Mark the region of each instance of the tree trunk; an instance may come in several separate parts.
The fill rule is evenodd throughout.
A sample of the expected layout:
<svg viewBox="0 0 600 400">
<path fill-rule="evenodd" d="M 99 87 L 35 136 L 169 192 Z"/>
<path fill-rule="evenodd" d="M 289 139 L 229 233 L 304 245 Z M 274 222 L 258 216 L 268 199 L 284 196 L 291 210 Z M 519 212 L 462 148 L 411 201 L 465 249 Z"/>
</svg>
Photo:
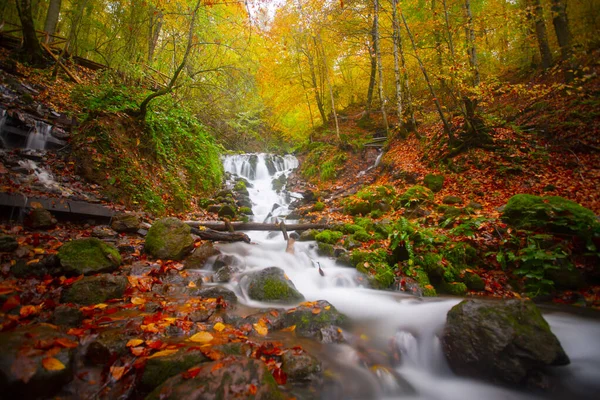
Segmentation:
<svg viewBox="0 0 600 400">
<path fill-rule="evenodd" d="M 328 120 L 326 114 L 322 98 L 319 91 L 314 62 L 312 55 L 310 55 L 310 50 L 307 48 L 305 55 L 307 56 L 307 60 L 309 65 L 309 69 L 312 83 L 316 102 L 317 102 L 317 106 L 322 119 L 323 125 L 327 125 Z"/>
<path fill-rule="evenodd" d="M 467 19 L 466 30 L 467 46 L 467 50 L 469 57 L 469 64 L 471 69 L 472 83 L 473 87 L 477 87 L 480 83 L 480 77 L 479 66 L 476 47 L 475 42 L 475 32 L 473 26 L 473 20 L 470 3 L 470 0 L 465 0 L 465 11 Z"/>
<path fill-rule="evenodd" d="M 187 44 L 183 59 L 175 71 L 170 81 L 167 86 L 157 91 L 152 93 L 143 100 L 139 108 L 139 117 L 141 120 L 145 120 L 150 102 L 156 98 L 170 93 L 174 88 L 178 78 L 184 67 L 186 66 L 189 55 L 193 46 L 195 22 L 199 8 L 202 2 L 198 0 L 191 16 L 191 20 L 188 33 Z"/>
<path fill-rule="evenodd" d="M 383 70 L 381 52 L 381 46 L 379 34 L 379 0 L 374 0 L 374 23 L 375 49 L 377 61 L 378 71 L 378 87 L 379 95 L 381 106 L 381 110 L 386 136 L 388 133 L 389 129 L 385 107 L 385 97 L 383 85 Z"/>
<path fill-rule="evenodd" d="M 397 14 L 397 10 L 398 0 L 392 0 L 392 13 L 393 35 L 393 44 L 394 66 L 395 79 L 396 95 L 397 109 L 398 121 L 398 126 L 402 131 L 403 125 L 403 118 L 402 95 L 401 80 L 399 56 L 398 46 L 399 40 L 400 30 L 398 18 Z"/>
<path fill-rule="evenodd" d="M 55 34 L 60 12 L 61 4 L 61 0 L 50 0 L 45 22 L 44 30 L 47 34 L 48 32 L 47 43 L 52 43 L 53 39 L 51 35 Z"/>
<path fill-rule="evenodd" d="M 23 60 L 35 67 L 40 67 L 45 64 L 45 60 L 42 49 L 39 42 L 36 34 L 32 12 L 32 0 L 16 0 L 17 9 L 22 27 L 23 40 L 22 53 L 21 55 Z"/>
<path fill-rule="evenodd" d="M 319 45 L 321 49 L 322 54 L 322 58 L 326 79 L 329 89 L 332 112 L 334 118 L 336 130 L 336 136 L 339 142 L 341 140 L 340 133 L 339 124 L 337 114 L 335 107 L 335 102 L 333 92 L 333 85 L 331 79 L 329 75 L 326 55 L 321 36 L 320 37 L 320 33 L 318 37 L 319 39 Z M 315 37 L 315 46 L 317 45 Z"/>
<path fill-rule="evenodd" d="M 552 66 L 552 56 L 548 41 L 548 38 L 546 26 L 543 14 L 543 9 L 540 0 L 529 0 L 528 4 L 530 8 L 528 15 L 531 15 L 531 19 L 533 20 L 535 28 L 535 32 L 539 50 L 540 52 L 542 68 L 547 69 Z"/>
<path fill-rule="evenodd" d="M 376 81 L 377 67 L 377 63 L 374 45 L 375 41 L 375 20 L 374 18 L 371 33 L 371 45 L 367 44 L 368 51 L 370 56 L 370 72 L 369 85 L 367 94 L 366 111 L 367 118 L 372 107 L 373 94 Z"/>
<path fill-rule="evenodd" d="M 149 12 L 149 16 L 150 22 L 149 21 L 148 44 L 148 50 L 147 61 L 148 65 L 152 65 L 155 51 L 158 41 L 162 27 L 163 21 L 163 15 L 162 11 L 155 8 L 150 8 Z"/>
<path fill-rule="evenodd" d="M 565 80 L 570 83 L 574 77 L 574 70 L 576 66 L 573 59 L 572 44 L 572 38 L 566 12 L 566 3 L 562 0 L 552 0 L 552 7 L 553 23 L 556 35 L 560 48 L 562 61 L 566 63 Z"/>
<path fill-rule="evenodd" d="M 412 45 L 415 55 L 428 87 L 431 95 L 433 98 L 437 110 L 444 127 L 444 131 L 448 137 L 450 143 L 454 142 L 454 136 L 445 116 L 438 98 L 432 85 L 427 72 L 418 53 L 417 47 L 412 34 L 404 16 L 402 12 L 399 13 L 401 17 L 404 25 L 406 29 Z"/>
<path fill-rule="evenodd" d="M 407 69 L 403 46 L 402 37 L 400 34 L 400 26 L 398 20 L 398 33 L 397 40 L 398 48 L 402 69 L 403 80 L 405 97 L 406 98 L 405 109 L 407 117 L 409 122 L 405 124 L 407 131 L 414 131 L 419 139 L 420 135 L 418 133 L 416 120 L 414 114 L 414 109 L 412 99 L 412 95 L 410 86 L 410 82 Z"/>
</svg>

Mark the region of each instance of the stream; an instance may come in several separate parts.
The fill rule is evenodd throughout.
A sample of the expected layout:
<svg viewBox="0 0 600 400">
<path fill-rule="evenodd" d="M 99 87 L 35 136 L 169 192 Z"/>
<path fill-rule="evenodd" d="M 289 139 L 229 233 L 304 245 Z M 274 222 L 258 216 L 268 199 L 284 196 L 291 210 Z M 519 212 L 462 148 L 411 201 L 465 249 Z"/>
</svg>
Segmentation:
<svg viewBox="0 0 600 400">
<path fill-rule="evenodd" d="M 576 315 L 570 311 L 542 310 L 546 319 L 571 359 L 571 365 L 553 368 L 553 379 L 558 389 L 552 394 L 542 394 L 517 390 L 457 376 L 450 371 L 442 352 L 438 333 L 443 329 L 448 310 L 463 299 L 450 297 L 420 298 L 398 292 L 373 290 L 362 286 L 360 276 L 354 268 L 338 265 L 335 260 L 317 255 L 315 242 L 296 242 L 295 254 L 285 253 L 286 243 L 280 232 L 249 231 L 253 244 L 235 243 L 217 245 L 222 254 L 233 256 L 245 272 L 277 266 L 283 269 L 307 301 L 327 300 L 352 320 L 351 328 L 344 332 L 347 344 L 323 344 L 295 339 L 321 360 L 327 373 L 335 377 L 338 384 L 326 384 L 320 397 L 324 399 L 454 399 L 458 400 L 555 398 L 560 399 L 593 399 L 600 393 L 600 319 Z M 262 154 L 229 156 L 224 159 L 225 170 L 235 176 L 243 177 L 252 185 L 248 189 L 253 204 L 254 222 L 272 222 L 283 219 L 290 211 L 288 207 L 292 200 L 302 196 L 282 190 L 278 193 L 272 189 L 272 179 L 289 175 L 299 162 L 292 156 L 279 157 Z M 237 294 L 243 306 L 251 309 L 266 308 L 274 305 L 250 300 L 235 279 L 225 285 Z M 268 335 L 278 340 L 284 340 L 278 332 Z M 394 362 L 392 355 L 399 355 L 400 362 Z M 324 272 L 324 277 L 319 273 L 318 264 Z"/>
</svg>

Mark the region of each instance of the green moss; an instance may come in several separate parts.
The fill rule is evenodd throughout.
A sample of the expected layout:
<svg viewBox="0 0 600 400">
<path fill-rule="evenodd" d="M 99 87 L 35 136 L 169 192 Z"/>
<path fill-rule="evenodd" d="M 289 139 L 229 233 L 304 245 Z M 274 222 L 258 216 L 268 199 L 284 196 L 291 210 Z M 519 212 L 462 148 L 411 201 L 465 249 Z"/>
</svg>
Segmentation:
<svg viewBox="0 0 600 400">
<path fill-rule="evenodd" d="M 336 227 L 335 229 L 340 231 L 345 234 L 353 234 L 359 231 L 364 231 L 364 228 L 358 225 L 354 224 L 346 224 Z"/>
<path fill-rule="evenodd" d="M 191 235 L 191 228 L 176 218 L 166 218 L 155 222 L 149 230 L 145 242 L 145 250 L 155 257 L 162 259 L 181 260 L 193 246 L 193 239 Z"/>
<path fill-rule="evenodd" d="M 380 217 L 383 213 L 379 210 L 374 210 L 374 206 L 384 204 L 385 204 L 392 208 L 395 202 L 396 194 L 395 190 L 392 186 L 384 185 L 373 185 L 362 189 L 353 196 L 346 198 L 343 202 L 344 208 L 344 212 L 350 215 L 366 215 L 376 211 L 374 218 Z"/>
<path fill-rule="evenodd" d="M 474 273 L 470 272 L 465 272 L 463 278 L 461 279 L 466 285 L 468 289 L 478 291 L 483 291 L 485 288 L 485 283 L 482 278 L 478 275 Z"/>
<path fill-rule="evenodd" d="M 374 231 L 375 229 L 375 225 L 373 221 L 369 218 L 357 217 L 354 218 L 355 225 L 357 225 L 368 232 Z"/>
<path fill-rule="evenodd" d="M 393 283 L 395 279 L 395 269 L 388 264 L 387 260 L 388 256 L 386 251 L 382 249 L 377 249 L 377 250 L 370 252 L 359 250 L 352 251 L 350 255 L 350 263 L 360 272 L 366 275 L 370 278 L 371 284 L 378 288 L 384 289 L 390 287 Z"/>
<path fill-rule="evenodd" d="M 64 244 L 59 250 L 58 254 L 61 264 L 66 271 L 81 274 L 85 274 L 101 272 L 109 272 L 114 270 L 121 264 L 122 260 L 119 252 L 117 248 L 96 238 L 89 238 L 74 240 Z"/>
<path fill-rule="evenodd" d="M 444 176 L 440 175 L 429 174 L 425 176 L 424 181 L 424 186 L 425 186 L 430 189 L 434 192 L 438 192 L 442 189 L 444 181 Z"/>
<path fill-rule="evenodd" d="M 284 282 L 274 279 L 265 279 L 263 286 L 263 296 L 262 296 L 264 300 L 277 300 L 289 298 L 290 296 L 293 297 L 292 289 Z"/>
<path fill-rule="evenodd" d="M 377 219 L 381 218 L 384 214 L 383 211 L 379 210 L 374 210 L 370 212 L 369 215 L 372 218 Z"/>
<path fill-rule="evenodd" d="M 317 251 L 319 255 L 329 257 L 333 257 L 335 253 L 333 245 L 327 243 L 321 242 L 320 241 L 317 245 Z"/>
<path fill-rule="evenodd" d="M 352 236 L 352 239 L 361 242 L 367 242 L 372 239 L 372 235 L 371 235 L 364 230 L 358 230 L 360 231 L 356 231 Z"/>
<path fill-rule="evenodd" d="M 330 230 L 323 230 L 323 231 L 316 235 L 315 238 L 316 241 L 329 244 L 335 244 L 341 239 L 343 235 L 341 232 Z"/>
<path fill-rule="evenodd" d="M 251 208 L 247 207 L 240 207 L 238 210 L 239 213 L 245 215 L 253 215 L 253 212 Z"/>
<path fill-rule="evenodd" d="M 199 351 L 188 351 L 185 349 L 180 349 L 178 353 L 169 356 L 149 359 L 146 364 L 141 380 L 142 385 L 147 389 L 152 389 L 160 385 L 169 378 L 187 370 L 192 367 L 208 360 L 204 354 Z"/>
<path fill-rule="evenodd" d="M 467 287 L 464 283 L 460 282 L 449 283 L 447 282 L 442 282 L 442 283 L 439 288 L 442 292 L 452 295 L 459 296 L 464 296 L 467 292 Z"/>
<path fill-rule="evenodd" d="M 321 202 L 317 202 L 313 205 L 312 210 L 312 211 L 316 212 L 320 212 L 324 210 L 325 208 L 325 204 Z"/>
<path fill-rule="evenodd" d="M 418 265 L 404 265 L 403 271 L 406 276 L 411 277 L 416 280 L 422 290 L 423 296 L 428 297 L 434 297 L 438 295 L 435 289 L 432 285 L 426 272 Z"/>
<path fill-rule="evenodd" d="M 344 200 L 343 205 L 344 203 L 344 213 L 351 215 L 366 215 L 371 212 L 371 205 L 368 201 L 359 199 L 354 197 L 351 197 Z"/>
<path fill-rule="evenodd" d="M 407 191 L 398 198 L 400 205 L 406 207 L 414 206 L 428 201 L 433 201 L 434 197 L 433 192 L 429 189 L 425 187 L 419 185 L 415 185 L 407 190 Z"/>
<path fill-rule="evenodd" d="M 241 180 L 235 183 L 234 190 L 237 192 L 242 192 L 247 191 L 247 187 L 245 182 Z"/>
</svg>

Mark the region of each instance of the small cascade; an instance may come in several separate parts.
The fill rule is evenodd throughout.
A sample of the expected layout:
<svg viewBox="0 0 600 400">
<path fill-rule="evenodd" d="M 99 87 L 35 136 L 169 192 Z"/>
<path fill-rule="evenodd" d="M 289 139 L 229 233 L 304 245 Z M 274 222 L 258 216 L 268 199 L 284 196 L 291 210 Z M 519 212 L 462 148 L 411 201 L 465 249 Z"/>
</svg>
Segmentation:
<svg viewBox="0 0 600 400">
<path fill-rule="evenodd" d="M 39 166 L 35 161 L 28 159 L 23 159 L 18 162 L 19 166 L 28 170 L 30 174 L 30 178 L 28 178 L 31 184 L 37 184 L 47 192 L 52 193 L 59 194 L 65 197 L 73 195 L 73 192 L 59 184 L 51 172 L 44 168 Z"/>
<path fill-rule="evenodd" d="M 379 149 L 379 153 L 373 165 L 369 167 L 365 170 L 361 171 L 357 174 L 357 178 L 359 177 L 363 177 L 368 172 L 378 167 L 380 163 L 384 153 L 381 149 Z"/>
<path fill-rule="evenodd" d="M 25 148 L 30 149 L 38 149 L 42 150 L 46 148 L 46 145 L 51 135 L 52 125 L 47 124 L 43 121 L 35 120 L 35 127 L 30 133 L 27 139 Z"/>
</svg>

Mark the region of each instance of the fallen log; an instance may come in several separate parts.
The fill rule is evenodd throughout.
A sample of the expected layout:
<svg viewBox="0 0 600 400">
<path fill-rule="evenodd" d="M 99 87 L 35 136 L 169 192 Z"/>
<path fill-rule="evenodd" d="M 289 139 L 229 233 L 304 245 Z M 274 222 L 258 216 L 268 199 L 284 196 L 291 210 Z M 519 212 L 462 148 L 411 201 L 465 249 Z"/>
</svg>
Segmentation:
<svg viewBox="0 0 600 400">
<path fill-rule="evenodd" d="M 241 222 L 230 222 L 231 227 L 236 231 L 278 231 L 282 229 L 281 225 L 277 223 Z M 225 223 L 217 221 L 185 221 L 186 224 L 194 228 L 204 227 L 216 231 L 227 231 L 227 227 Z M 284 224 L 286 231 L 316 229 L 326 229 L 331 228 L 333 224 L 301 223 L 299 224 Z"/>
<path fill-rule="evenodd" d="M 192 227 L 191 232 L 199 237 L 204 240 L 216 241 L 229 242 L 237 242 L 242 241 L 247 243 L 251 242 L 250 238 L 245 233 L 241 232 L 223 232 L 209 229 L 203 230 L 198 229 Z"/>
</svg>

